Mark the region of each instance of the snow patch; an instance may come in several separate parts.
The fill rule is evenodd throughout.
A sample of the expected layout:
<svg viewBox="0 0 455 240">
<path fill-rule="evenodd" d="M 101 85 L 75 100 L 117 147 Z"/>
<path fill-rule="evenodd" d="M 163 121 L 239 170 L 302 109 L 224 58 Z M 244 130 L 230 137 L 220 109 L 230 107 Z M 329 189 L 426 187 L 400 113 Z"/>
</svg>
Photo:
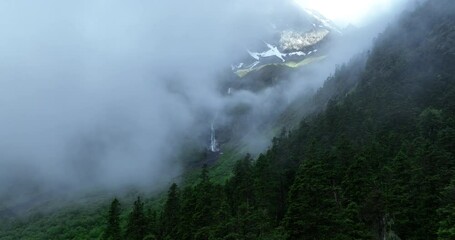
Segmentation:
<svg viewBox="0 0 455 240">
<path fill-rule="evenodd" d="M 249 68 L 251 70 L 252 69 L 260 63 L 261 62 L 257 61 L 253 63 Z"/>
<path fill-rule="evenodd" d="M 287 55 L 280 52 L 277 47 L 267 43 L 266 44 L 269 49 L 269 50 L 260 53 L 256 52 L 252 52 L 248 50 L 247 51 L 251 57 L 252 57 L 258 61 L 262 58 L 276 56 L 276 57 L 281 59 L 283 63 L 286 60 L 282 57 L 284 57 Z"/>
<path fill-rule="evenodd" d="M 306 56 L 306 54 L 304 52 L 300 51 L 296 52 L 294 52 L 287 54 L 290 56 Z"/>
<path fill-rule="evenodd" d="M 259 60 L 259 53 L 249 51 L 248 49 L 247 51 L 251 57 L 252 57 L 257 60 Z"/>
</svg>

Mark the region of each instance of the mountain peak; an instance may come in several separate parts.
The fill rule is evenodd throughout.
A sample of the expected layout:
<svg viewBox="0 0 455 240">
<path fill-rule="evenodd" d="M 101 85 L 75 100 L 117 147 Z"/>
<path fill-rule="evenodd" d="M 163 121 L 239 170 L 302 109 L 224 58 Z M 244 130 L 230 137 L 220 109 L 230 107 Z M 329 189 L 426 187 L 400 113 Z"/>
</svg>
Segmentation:
<svg viewBox="0 0 455 240">
<path fill-rule="evenodd" d="M 333 22 L 315 10 L 300 7 L 295 4 L 286 6 L 285 11 L 281 10 L 276 13 L 271 15 L 270 24 L 272 34 L 266 39 L 261 39 L 260 44 L 246 50 L 248 54 L 240 63 L 232 64 L 232 70 L 240 77 L 246 76 L 249 72 L 257 70 L 271 64 L 287 64 L 292 63 L 298 67 L 300 62 L 315 55 L 328 37 L 331 35 L 341 36 L 342 32 Z"/>
</svg>

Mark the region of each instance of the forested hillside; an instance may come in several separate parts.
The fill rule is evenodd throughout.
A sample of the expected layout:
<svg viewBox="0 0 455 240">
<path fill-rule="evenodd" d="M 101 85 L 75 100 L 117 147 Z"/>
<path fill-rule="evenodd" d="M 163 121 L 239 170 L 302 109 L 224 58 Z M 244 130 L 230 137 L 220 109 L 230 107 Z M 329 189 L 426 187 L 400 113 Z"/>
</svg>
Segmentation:
<svg viewBox="0 0 455 240">
<path fill-rule="evenodd" d="M 285 131 L 276 139 L 268 151 L 255 160 L 247 156 L 236 164 L 232 178 L 223 185 L 216 185 L 210 181 L 208 170 L 204 169 L 198 184 L 191 187 L 178 188 L 175 184 L 170 188 L 167 201 L 163 209 L 159 209 L 152 221 L 155 225 L 143 234 L 161 239 L 437 239 L 455 239 L 455 180 L 453 172 L 455 161 L 455 104 L 455 2 L 446 1 L 430 1 L 413 12 L 408 13 L 377 38 L 374 48 L 367 55 L 367 61 L 364 68 L 359 68 L 360 59 L 339 67 L 336 73 L 328 81 L 315 99 L 320 100 L 328 88 L 336 91 L 326 106 L 326 110 L 303 120 L 299 129 L 289 133 Z M 127 228 L 126 233 L 133 231 Z"/>
<path fill-rule="evenodd" d="M 162 206 L 145 207 L 143 199 L 138 198 L 132 207 L 114 199 L 103 221 L 98 221 L 92 228 L 102 228 L 101 239 L 311 239 L 455 239 L 455 4 L 453 0 L 438 0 L 425 3 L 414 11 L 406 13 L 375 40 L 372 50 L 339 67 L 314 97 L 313 104 L 325 108 L 302 120 L 299 128 L 290 132 L 283 130 L 267 151 L 255 159 L 247 155 L 236 163 L 232 177 L 222 185 L 214 183 L 210 176 L 210 168 L 204 167 L 197 183 L 179 186 L 173 183 Z M 9 228 L 0 235 L 1 239 L 33 239 L 33 235 L 25 231 L 23 225 Z M 66 233 L 51 233 L 47 227 L 41 230 L 48 239 L 91 239 L 88 235 L 62 235 Z"/>
</svg>

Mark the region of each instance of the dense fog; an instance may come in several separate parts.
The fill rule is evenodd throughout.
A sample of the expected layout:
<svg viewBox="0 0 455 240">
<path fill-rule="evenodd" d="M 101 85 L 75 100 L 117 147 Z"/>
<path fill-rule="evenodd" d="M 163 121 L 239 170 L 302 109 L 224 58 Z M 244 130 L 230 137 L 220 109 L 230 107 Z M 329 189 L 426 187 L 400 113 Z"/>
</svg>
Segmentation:
<svg viewBox="0 0 455 240">
<path fill-rule="evenodd" d="M 355 54 L 368 49 L 377 33 L 384 29 L 395 14 L 403 9 L 403 1 L 396 1 L 397 6 L 364 21 L 369 23 L 360 27 L 356 34 L 341 39 L 332 45 L 330 57 L 313 67 L 315 73 L 302 81 L 303 76 L 295 74 L 287 81 L 259 92 L 239 91 L 228 95 L 219 90 L 223 76 L 233 63 L 244 56 L 247 48 L 268 34 L 266 25 L 285 3 L 277 0 L 250 0 L 216 1 L 210 0 L 172 1 L 108 1 L 100 0 L 64 1 L 54 0 L 36 1 L 0 1 L 0 199 L 7 199 L 24 190 L 38 190 L 103 188 L 116 189 L 129 186 L 136 186 L 154 189 L 182 173 L 181 151 L 187 141 L 201 141 L 200 145 L 208 144 L 209 139 L 200 138 L 210 129 L 210 123 L 216 117 L 221 125 L 229 123 L 229 117 L 223 111 L 228 104 L 245 103 L 255 109 L 250 116 L 252 129 L 272 111 L 280 111 L 301 94 L 311 94 L 333 70 L 336 64 L 346 61 Z M 256 152 L 262 151 L 271 141 L 259 132 L 250 137 Z"/>
</svg>

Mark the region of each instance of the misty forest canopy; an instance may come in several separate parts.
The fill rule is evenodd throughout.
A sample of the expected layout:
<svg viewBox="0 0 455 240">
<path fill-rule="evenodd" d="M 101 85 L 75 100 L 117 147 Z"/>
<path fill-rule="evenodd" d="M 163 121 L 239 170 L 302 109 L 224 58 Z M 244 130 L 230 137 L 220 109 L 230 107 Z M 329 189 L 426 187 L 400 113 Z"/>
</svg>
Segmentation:
<svg viewBox="0 0 455 240">
<path fill-rule="evenodd" d="M 17 194 L 1 195 L 0 202 L 0 239 L 234 239 L 455 239 L 455 2 L 451 0 L 423 1 L 404 12 L 381 33 L 377 35 L 371 48 L 338 65 L 333 73 L 323 83 L 295 84 L 304 78 L 321 78 L 336 60 L 343 60 L 331 46 L 342 46 L 349 29 L 334 29 L 332 23 L 317 25 L 322 17 L 315 13 L 298 26 L 309 29 L 297 31 L 292 24 L 284 23 L 270 35 L 263 36 L 267 43 L 251 44 L 237 58 L 231 69 L 224 69 L 219 85 L 209 89 L 202 85 L 217 84 L 201 81 L 201 92 L 192 92 L 193 86 L 181 84 L 176 76 L 165 76 L 168 90 L 184 102 L 205 102 L 208 98 L 191 96 L 209 94 L 212 106 L 187 108 L 178 101 L 172 107 L 173 112 L 168 120 L 176 128 L 196 130 L 181 138 L 184 148 L 181 152 L 166 152 L 172 161 L 157 170 L 156 185 L 168 185 L 167 193 L 152 185 L 152 190 L 132 189 L 112 195 L 100 193 L 82 198 L 75 194 L 70 195 L 69 205 L 50 207 L 54 202 L 45 200 L 38 194 L 26 201 L 12 201 L 23 196 Z M 132 168 L 121 164 L 121 158 L 140 153 L 150 157 L 143 142 L 151 139 L 146 134 L 157 133 L 152 129 L 144 129 L 141 122 L 133 122 L 136 130 L 124 129 L 123 114 L 113 115 L 110 129 L 98 128 L 71 142 L 79 146 L 72 156 L 85 156 L 73 160 L 84 175 L 74 177 L 90 180 L 101 174 L 114 185 L 124 183 L 122 178 L 137 171 L 140 179 L 147 164 Z M 320 39 L 298 49 L 290 50 L 279 44 L 288 39 Z M 172 179 L 177 183 L 169 184 L 157 173 L 177 164 L 182 170 L 175 170 L 173 177 L 183 171 L 183 177 Z M 274 135 L 267 148 L 253 148 L 255 140 L 260 141 Z M 154 122 L 154 114 L 143 116 L 144 111 L 133 111 L 133 116 Z M 254 102 L 267 103 L 267 99 L 279 102 L 256 111 Z M 195 66 L 191 78 L 205 77 L 202 69 Z M 184 116 L 178 111 L 197 111 L 183 117 L 185 124 L 172 119 Z M 90 167 L 98 159 L 109 159 L 87 172 L 85 164 Z M 107 175 L 102 168 L 118 163 L 116 170 Z M 174 141 L 165 131 L 153 137 Z M 248 155 L 246 149 L 259 149 L 257 154 Z M 115 89 L 130 88 L 121 81 Z M 314 94 L 301 89 L 318 87 Z M 130 103 L 159 99 L 139 98 Z M 120 151 L 111 145 L 119 146 L 130 151 Z M 280 94 L 295 96 L 291 98 L 279 98 Z M 124 94 L 123 101 L 135 94 Z M 189 92 L 184 92 L 182 86 L 189 86 Z M 246 105 L 242 98 L 252 99 Z M 296 94 L 298 88 L 306 94 Z M 297 14 L 309 14 L 306 10 Z M 104 182 L 99 186 L 111 186 Z"/>
</svg>

